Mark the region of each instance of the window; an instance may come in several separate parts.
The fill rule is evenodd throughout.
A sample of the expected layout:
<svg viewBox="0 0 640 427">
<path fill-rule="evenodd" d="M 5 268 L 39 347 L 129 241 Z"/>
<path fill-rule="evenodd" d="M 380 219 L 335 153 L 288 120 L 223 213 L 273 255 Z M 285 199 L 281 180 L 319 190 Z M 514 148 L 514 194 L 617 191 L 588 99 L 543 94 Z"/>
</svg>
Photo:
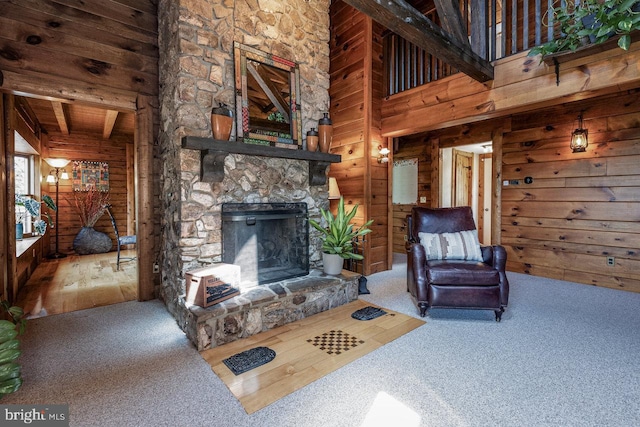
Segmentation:
<svg viewBox="0 0 640 427">
<path fill-rule="evenodd" d="M 15 135 L 16 147 L 16 153 L 14 157 L 15 185 L 15 195 L 29 196 L 37 200 L 36 187 L 35 155 L 17 151 L 22 147 L 29 144 L 16 131 Z M 32 235 L 33 231 L 33 218 L 29 215 L 24 206 L 16 206 L 16 224 L 22 219 L 24 233 L 24 237 L 28 237 Z"/>
</svg>

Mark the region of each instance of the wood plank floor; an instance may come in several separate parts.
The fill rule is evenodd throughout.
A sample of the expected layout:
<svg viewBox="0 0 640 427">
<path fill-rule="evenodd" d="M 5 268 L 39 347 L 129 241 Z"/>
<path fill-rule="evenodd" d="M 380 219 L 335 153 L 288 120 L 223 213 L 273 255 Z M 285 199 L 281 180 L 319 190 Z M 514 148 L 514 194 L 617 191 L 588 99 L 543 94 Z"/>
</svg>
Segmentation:
<svg viewBox="0 0 640 427">
<path fill-rule="evenodd" d="M 35 270 L 33 274 L 19 292 L 16 304 L 24 309 L 25 313 L 30 317 L 37 317 L 74 311 L 133 300 L 137 299 L 137 261 L 121 261 L 120 270 L 116 270 L 116 252 L 110 252 L 101 254 L 85 255 L 73 255 L 57 260 L 45 259 Z M 126 250 L 121 253 L 121 257 L 135 257 L 135 250 Z"/>
<path fill-rule="evenodd" d="M 383 308 L 387 314 L 378 318 L 366 321 L 355 320 L 350 316 L 354 311 L 373 304 L 358 300 L 353 302 L 253 336 L 201 352 L 202 356 L 238 399 L 248 414 L 252 413 L 301 388 L 424 324 L 423 320 L 418 319 Z M 236 376 L 223 362 L 223 360 L 243 351 L 260 346 L 268 347 L 276 352 L 275 359 L 264 365 Z M 339 331 L 344 339 L 346 334 L 356 338 L 356 346 L 336 355 L 334 346 L 323 350 L 312 340 L 332 331 Z"/>
</svg>

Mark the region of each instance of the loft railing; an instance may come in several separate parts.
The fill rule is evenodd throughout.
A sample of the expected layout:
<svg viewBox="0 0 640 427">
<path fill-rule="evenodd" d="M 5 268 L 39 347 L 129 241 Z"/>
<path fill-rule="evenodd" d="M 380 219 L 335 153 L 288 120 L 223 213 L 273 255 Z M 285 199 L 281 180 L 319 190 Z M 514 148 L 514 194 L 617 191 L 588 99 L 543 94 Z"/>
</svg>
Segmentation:
<svg viewBox="0 0 640 427">
<path fill-rule="evenodd" d="M 565 7 L 565 0 L 459 0 L 463 21 L 467 23 L 467 32 L 470 36 L 471 46 L 478 55 L 490 61 L 506 57 L 529 49 L 533 47 L 554 39 L 554 27 L 553 16 L 547 14 L 547 10 L 560 4 Z M 390 32 L 384 36 L 384 46 L 386 93 L 392 95 L 448 76 L 458 71 L 428 52 L 403 39 L 394 33 Z M 436 10 L 420 11 L 437 25 L 440 25 Z"/>
</svg>

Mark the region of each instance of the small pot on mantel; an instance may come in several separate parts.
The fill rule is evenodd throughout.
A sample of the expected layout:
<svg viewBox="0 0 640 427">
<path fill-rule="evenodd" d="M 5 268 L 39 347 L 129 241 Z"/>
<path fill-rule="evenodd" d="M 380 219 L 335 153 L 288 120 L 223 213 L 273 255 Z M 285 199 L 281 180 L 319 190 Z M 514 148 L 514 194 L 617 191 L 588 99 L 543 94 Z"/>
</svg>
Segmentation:
<svg viewBox="0 0 640 427">
<path fill-rule="evenodd" d="M 218 140 L 229 141 L 233 124 L 233 112 L 223 103 L 219 103 L 219 106 L 212 109 L 211 118 L 212 130 L 214 139 Z"/>
<path fill-rule="evenodd" d="M 311 130 L 307 132 L 307 150 L 313 152 L 317 151 L 318 147 L 318 133 L 315 128 L 311 128 Z"/>
</svg>

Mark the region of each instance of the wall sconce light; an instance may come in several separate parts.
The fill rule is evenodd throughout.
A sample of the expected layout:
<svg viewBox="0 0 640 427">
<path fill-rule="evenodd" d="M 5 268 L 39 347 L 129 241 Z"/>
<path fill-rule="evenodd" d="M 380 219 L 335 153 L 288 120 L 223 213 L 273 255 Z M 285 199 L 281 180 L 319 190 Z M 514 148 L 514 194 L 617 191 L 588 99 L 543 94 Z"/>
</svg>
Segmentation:
<svg viewBox="0 0 640 427">
<path fill-rule="evenodd" d="M 337 182 L 336 178 L 332 177 L 329 177 L 329 194 L 328 199 L 332 200 L 333 199 L 338 199 L 342 196 L 341 195 Z"/>
<path fill-rule="evenodd" d="M 570 147 L 573 153 L 585 152 L 588 145 L 588 130 L 583 128 L 583 118 L 582 113 L 578 117 L 579 123 L 578 128 L 572 132 Z"/>
<path fill-rule="evenodd" d="M 388 155 L 390 152 L 389 148 L 384 147 L 379 149 L 378 163 L 388 163 L 389 160 Z"/>
</svg>

